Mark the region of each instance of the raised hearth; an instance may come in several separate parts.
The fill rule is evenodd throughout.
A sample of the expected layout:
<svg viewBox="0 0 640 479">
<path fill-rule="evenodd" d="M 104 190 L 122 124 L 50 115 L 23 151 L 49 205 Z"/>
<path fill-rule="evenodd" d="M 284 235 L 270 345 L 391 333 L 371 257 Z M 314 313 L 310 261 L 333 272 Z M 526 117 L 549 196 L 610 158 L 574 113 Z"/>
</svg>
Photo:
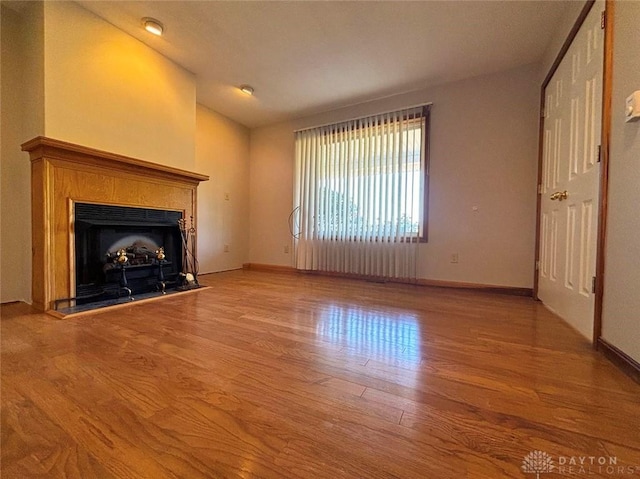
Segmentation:
<svg viewBox="0 0 640 479">
<path fill-rule="evenodd" d="M 100 205 L 108 207 L 126 207 L 143 210 L 166 211 L 183 218 L 193 217 L 196 223 L 197 187 L 200 181 L 208 180 L 208 176 L 43 137 L 38 137 L 22 145 L 22 149 L 29 152 L 32 166 L 32 241 L 33 257 L 32 290 L 33 304 L 36 308 L 46 311 L 53 309 L 55 299 L 77 297 L 78 281 L 86 273 L 83 263 L 76 260 L 77 249 L 84 246 L 77 243 L 76 232 L 93 227 L 76 219 L 76 210 L 86 208 L 80 205 Z M 144 247 L 148 248 L 159 242 L 170 242 L 160 226 L 152 227 L 148 223 L 145 228 L 136 230 L 134 234 L 147 238 Z M 121 230 L 121 225 L 112 225 L 112 230 Z M 94 219 L 94 227 L 102 220 Z M 174 264 L 178 258 L 168 258 Z M 168 265 L 165 272 L 171 271 Z M 117 245 L 108 245 L 107 249 Z"/>
</svg>

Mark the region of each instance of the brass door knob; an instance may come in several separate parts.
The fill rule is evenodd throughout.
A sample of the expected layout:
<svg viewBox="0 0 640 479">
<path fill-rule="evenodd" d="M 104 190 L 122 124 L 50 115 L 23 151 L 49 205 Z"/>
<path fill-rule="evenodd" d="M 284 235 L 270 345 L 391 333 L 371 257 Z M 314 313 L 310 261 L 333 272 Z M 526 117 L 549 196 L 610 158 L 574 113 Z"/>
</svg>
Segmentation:
<svg viewBox="0 0 640 479">
<path fill-rule="evenodd" d="M 568 197 L 568 193 L 566 190 L 562 192 L 558 191 L 552 194 L 550 197 L 551 200 L 557 200 L 562 201 L 567 199 Z"/>
</svg>

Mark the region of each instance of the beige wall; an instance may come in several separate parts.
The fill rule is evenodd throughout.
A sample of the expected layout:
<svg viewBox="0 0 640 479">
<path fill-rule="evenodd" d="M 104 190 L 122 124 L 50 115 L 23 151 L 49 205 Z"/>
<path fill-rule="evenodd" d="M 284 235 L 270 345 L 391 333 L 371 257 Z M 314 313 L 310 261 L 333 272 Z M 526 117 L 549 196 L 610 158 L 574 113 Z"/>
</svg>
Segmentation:
<svg viewBox="0 0 640 479">
<path fill-rule="evenodd" d="M 556 58 L 581 12 L 585 5 L 586 1 L 577 0 L 565 3 L 565 12 L 558 24 L 552 37 L 546 48 L 542 58 L 539 64 L 539 83 L 542 84 Z"/>
<path fill-rule="evenodd" d="M 625 123 L 624 118 L 625 98 L 636 90 L 640 90 L 640 36 L 637 31 L 640 20 L 640 2 L 616 2 L 614 21 L 614 40 L 612 117 L 609 174 L 608 219 L 606 244 L 602 331 L 603 338 L 640 363 L 640 216 L 637 209 L 640 204 L 640 121 Z"/>
<path fill-rule="evenodd" d="M 288 225 L 288 218 L 293 207 L 293 173 L 294 123 L 281 123 L 279 124 L 251 130 L 250 167 L 250 243 L 248 260 L 253 263 L 292 266 L 292 239 Z M 285 246 L 289 247 L 289 253 L 285 253 Z"/>
<path fill-rule="evenodd" d="M 29 203 L 23 206 L 25 211 L 19 211 L 17 199 L 11 195 L 11 185 L 16 184 L 20 185 L 19 191 L 29 192 L 29 177 L 22 170 L 26 168 L 28 173 L 28 166 L 15 146 L 19 144 L 22 131 L 22 122 L 16 120 L 22 107 L 21 95 L 11 94 L 19 91 L 22 78 L 20 62 L 21 45 L 19 44 L 21 24 L 19 15 L 3 5 L 1 9 L 1 24 L 0 28 L 1 42 L 1 75 L 0 105 L 2 138 L 1 144 L 0 179 L 1 189 L 0 206 L 1 210 L 0 223 L 0 232 L 2 239 L 0 245 L 0 274 L 1 294 L 0 298 L 2 302 L 28 299 L 24 293 L 26 289 L 24 284 L 25 276 L 19 273 L 31 266 L 26 262 L 30 257 L 30 252 L 23 249 L 26 233 L 21 217 L 29 211 Z"/>
<path fill-rule="evenodd" d="M 195 154 L 195 77 L 139 41 L 72 2 L 45 2 L 45 134 L 50 137 L 189 170 L 193 169 Z"/>
<path fill-rule="evenodd" d="M 27 157 L 21 152 L 20 145 L 24 140 L 44 133 L 44 119 L 43 16 L 43 5 L 34 1 L 22 6 L 22 15 L 2 5 L 1 10 L 1 63 L 1 148 L 0 175 L 1 179 L 0 222 L 1 251 L 0 268 L 0 302 L 19 301 L 31 302 L 31 282 L 30 165 Z M 25 16 L 31 18 L 30 22 L 22 21 Z"/>
<path fill-rule="evenodd" d="M 210 176 L 210 181 L 201 183 L 198 189 L 198 257 L 201 273 L 205 273 L 240 268 L 248 256 L 249 220 L 249 130 L 229 119 L 199 104 L 196 111 L 196 171 Z M 229 245 L 229 252 L 224 251 L 224 245 Z"/>
<path fill-rule="evenodd" d="M 284 265 L 292 265 L 292 254 L 284 254 L 284 245 L 291 242 L 287 220 L 292 208 L 294 129 L 331 122 L 429 101 L 433 102 L 432 113 L 429 243 L 420 247 L 420 278 L 519 287 L 532 287 L 534 262 L 538 97 L 539 85 L 537 79 L 539 67 L 535 65 L 431 88 L 292 122 L 251 130 L 251 230 L 249 258 L 251 262 Z M 459 253 L 459 264 L 450 263 L 451 253 Z"/>
<path fill-rule="evenodd" d="M 196 112 L 194 76 L 145 45 L 72 2 L 31 2 L 19 8 L 20 14 L 2 8 L 2 61 L 17 68 L 3 69 L 2 82 L 2 269 L 1 302 L 20 300 L 30 301 L 31 292 L 30 173 L 28 155 L 20 151 L 20 144 L 38 135 L 42 135 L 189 170 L 195 170 Z"/>
</svg>

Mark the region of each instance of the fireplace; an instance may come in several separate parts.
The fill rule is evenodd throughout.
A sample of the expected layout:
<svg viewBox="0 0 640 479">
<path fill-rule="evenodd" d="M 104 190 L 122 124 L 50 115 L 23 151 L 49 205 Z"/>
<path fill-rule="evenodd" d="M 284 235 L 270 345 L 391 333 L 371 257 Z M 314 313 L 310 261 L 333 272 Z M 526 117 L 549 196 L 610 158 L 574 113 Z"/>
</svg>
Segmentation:
<svg viewBox="0 0 640 479">
<path fill-rule="evenodd" d="M 182 217 L 182 213 L 177 211 L 82 203 L 76 203 L 74 208 L 75 228 L 75 266 L 76 297 L 77 305 L 100 301 L 121 296 L 125 293 L 129 295 L 164 290 L 177 284 L 179 274 L 182 270 L 182 246 L 178 222 Z M 125 266 L 126 290 L 123 291 L 122 278 L 123 265 L 118 262 L 118 252 L 124 250 L 127 259 Z M 161 247 L 164 256 L 160 262 L 157 258 Z"/>
<path fill-rule="evenodd" d="M 34 307 L 60 317 L 54 310 L 58 299 L 87 296 L 91 287 L 109 292 L 121 287 L 120 270 L 106 260 L 106 254 L 125 249 L 124 253 L 128 286 L 133 289 L 147 288 L 157 281 L 157 264 L 149 264 L 157 247 L 164 247 L 163 271 L 166 281 L 173 281 L 182 268 L 182 244 L 177 219 L 187 219 L 195 234 L 198 184 L 210 178 L 205 175 L 45 137 L 37 137 L 22 145 L 22 149 L 30 153 L 32 185 L 32 295 Z"/>
</svg>

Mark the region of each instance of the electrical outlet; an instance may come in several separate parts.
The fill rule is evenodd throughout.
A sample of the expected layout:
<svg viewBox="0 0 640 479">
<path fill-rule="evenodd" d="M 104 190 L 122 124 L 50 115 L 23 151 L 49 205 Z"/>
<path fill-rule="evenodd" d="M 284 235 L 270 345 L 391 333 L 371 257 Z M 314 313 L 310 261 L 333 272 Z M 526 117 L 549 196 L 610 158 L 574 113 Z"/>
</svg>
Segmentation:
<svg viewBox="0 0 640 479">
<path fill-rule="evenodd" d="M 453 263 L 457 263 L 459 262 L 459 258 L 458 253 L 452 253 L 450 258 L 450 262 Z"/>
<path fill-rule="evenodd" d="M 229 252 L 230 250 L 229 246 L 230 245 L 226 244 L 224 246 L 224 252 Z"/>
<path fill-rule="evenodd" d="M 287 254 L 289 253 L 289 245 L 284 245 L 284 253 Z"/>
</svg>

